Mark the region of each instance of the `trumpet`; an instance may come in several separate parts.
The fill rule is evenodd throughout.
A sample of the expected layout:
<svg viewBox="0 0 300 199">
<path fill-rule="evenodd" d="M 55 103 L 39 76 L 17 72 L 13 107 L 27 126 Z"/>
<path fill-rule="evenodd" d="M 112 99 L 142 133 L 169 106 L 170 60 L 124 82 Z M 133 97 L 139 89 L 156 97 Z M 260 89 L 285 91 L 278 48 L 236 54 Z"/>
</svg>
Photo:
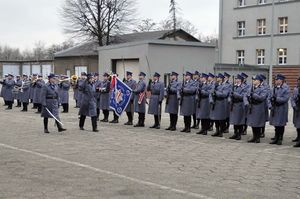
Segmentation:
<svg viewBox="0 0 300 199">
<path fill-rule="evenodd" d="M 72 75 L 71 78 L 72 81 L 75 82 L 78 80 L 78 76 L 76 75 Z"/>
<path fill-rule="evenodd" d="M 68 78 L 66 79 L 58 80 L 58 82 L 64 82 L 72 80 L 70 79 L 72 78 Z"/>
</svg>

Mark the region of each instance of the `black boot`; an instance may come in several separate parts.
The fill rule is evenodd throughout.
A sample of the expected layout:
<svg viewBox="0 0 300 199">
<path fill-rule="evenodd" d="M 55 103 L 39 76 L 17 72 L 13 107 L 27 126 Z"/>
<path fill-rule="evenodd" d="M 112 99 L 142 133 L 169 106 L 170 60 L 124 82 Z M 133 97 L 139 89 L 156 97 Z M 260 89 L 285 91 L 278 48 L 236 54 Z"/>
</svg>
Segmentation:
<svg viewBox="0 0 300 199">
<path fill-rule="evenodd" d="M 170 123 L 169 127 L 164 130 L 171 130 L 171 129 L 173 125 L 173 115 L 171 114 L 169 115 L 170 119 Z"/>
<path fill-rule="evenodd" d="M 248 126 L 247 125 L 243 125 L 243 130 L 242 135 L 247 135 L 247 130 Z"/>
<path fill-rule="evenodd" d="M 243 130 L 242 126 L 239 126 L 237 130 L 237 135 L 235 139 L 237 140 L 241 140 L 241 135 Z"/>
<path fill-rule="evenodd" d="M 56 121 L 57 129 L 58 127 L 58 132 L 62 132 L 67 130 L 68 129 L 64 129 L 60 123 Z"/>
<path fill-rule="evenodd" d="M 176 131 L 177 122 L 178 118 L 178 115 L 174 114 L 172 117 L 171 127 L 170 131 Z"/>
<path fill-rule="evenodd" d="M 99 130 L 97 128 L 97 116 L 91 118 L 92 124 L 93 132 L 99 132 Z"/>
<path fill-rule="evenodd" d="M 100 111 L 100 109 L 98 108 L 96 109 L 97 113 L 97 121 L 99 121 Z"/>
<path fill-rule="evenodd" d="M 277 143 L 279 139 L 279 133 L 277 128 L 275 128 L 275 136 L 273 141 L 269 143 L 272 144 L 277 144 Z"/>
<path fill-rule="evenodd" d="M 187 116 L 187 128 L 185 132 L 188 133 L 192 132 L 191 131 L 191 121 L 192 119 L 190 115 L 188 118 Z"/>
<path fill-rule="evenodd" d="M 86 117 L 86 116 L 81 115 L 80 117 L 79 126 L 80 130 L 84 130 L 84 125 Z"/>
<path fill-rule="evenodd" d="M 248 143 L 255 143 L 257 139 L 256 137 L 257 135 L 257 129 L 256 128 L 252 128 L 253 136 L 249 141 L 248 139 Z M 244 128 L 243 131 L 244 133 Z"/>
<path fill-rule="evenodd" d="M 194 113 L 192 117 L 193 119 L 193 126 L 191 126 L 192 129 L 196 129 L 197 125 L 196 113 L 195 115 Z"/>
<path fill-rule="evenodd" d="M 179 132 L 186 132 L 187 128 L 187 120 L 185 115 L 184 117 L 184 129 L 183 129 Z"/>
<path fill-rule="evenodd" d="M 260 137 L 263 138 L 265 138 L 265 127 L 262 127 L 261 129 L 261 133 Z"/>
<path fill-rule="evenodd" d="M 229 137 L 229 139 L 236 139 L 237 138 L 238 130 L 236 126 L 234 126 L 234 132 L 233 136 Z"/>
<path fill-rule="evenodd" d="M 293 146 L 294 147 L 300 147 L 300 140 Z"/>
<path fill-rule="evenodd" d="M 50 133 L 48 130 L 48 118 L 44 118 L 44 133 Z"/>
<path fill-rule="evenodd" d="M 100 121 L 102 122 L 108 122 L 109 112 L 108 110 L 103 110 L 104 117 L 105 118 Z"/>
<path fill-rule="evenodd" d="M 282 145 L 283 139 L 284 131 L 282 128 L 279 133 L 279 138 L 277 144 L 278 145 Z"/>
<path fill-rule="evenodd" d="M 131 112 L 126 112 L 128 119 L 128 121 L 123 125 L 133 125 L 133 121 L 132 123 L 133 120 L 133 117 Z"/>
</svg>

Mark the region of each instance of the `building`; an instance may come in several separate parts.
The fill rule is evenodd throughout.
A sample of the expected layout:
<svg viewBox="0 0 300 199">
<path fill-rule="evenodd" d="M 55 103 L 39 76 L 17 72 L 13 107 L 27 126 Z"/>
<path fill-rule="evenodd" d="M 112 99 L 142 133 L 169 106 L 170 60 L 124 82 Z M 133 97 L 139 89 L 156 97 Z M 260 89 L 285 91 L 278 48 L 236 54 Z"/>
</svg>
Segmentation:
<svg viewBox="0 0 300 199">
<path fill-rule="evenodd" d="M 299 21 L 300 17 L 300 0 L 220 0 L 220 16 L 219 29 L 220 34 L 219 39 L 218 66 L 227 65 L 232 65 L 239 66 L 242 70 L 246 65 L 264 69 L 270 68 L 272 73 L 282 72 L 286 74 L 291 82 L 300 73 L 300 25 Z M 289 69 L 293 69 L 293 73 L 289 73 Z M 247 70 L 252 70 L 249 66 Z"/>
<path fill-rule="evenodd" d="M 41 60 L 37 61 L 0 61 L 0 76 L 3 77 L 4 77 L 4 75 L 9 73 L 15 75 L 20 75 L 25 74 L 29 75 L 34 73 L 41 74 L 45 77 L 47 77 L 47 75 L 53 72 L 53 60 Z"/>
<path fill-rule="evenodd" d="M 202 69 L 208 71 L 212 71 L 216 58 L 215 45 L 202 43 L 191 35 L 180 29 L 174 32 L 167 30 L 163 31 L 143 32 L 112 36 L 111 41 L 111 45 L 100 47 L 94 42 L 88 42 L 78 46 L 56 53 L 54 61 L 55 69 L 55 73 L 61 74 L 74 74 L 79 75 L 81 71 L 88 72 L 97 72 L 102 73 L 105 71 L 117 72 L 122 78 L 125 70 L 132 70 L 136 77 L 139 71 L 144 71 L 149 74 L 153 74 L 155 70 L 163 74 L 175 70 L 181 73 L 185 70 L 189 70 Z"/>
</svg>

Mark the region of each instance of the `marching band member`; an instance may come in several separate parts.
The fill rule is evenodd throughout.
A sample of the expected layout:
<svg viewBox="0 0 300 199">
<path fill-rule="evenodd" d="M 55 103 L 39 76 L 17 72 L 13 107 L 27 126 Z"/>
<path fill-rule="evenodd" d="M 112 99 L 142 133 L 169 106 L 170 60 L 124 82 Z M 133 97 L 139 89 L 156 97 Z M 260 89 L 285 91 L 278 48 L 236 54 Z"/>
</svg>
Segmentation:
<svg viewBox="0 0 300 199">
<path fill-rule="evenodd" d="M 298 85 L 294 88 L 292 97 L 291 98 L 291 105 L 293 109 L 293 122 L 295 129 L 296 127 L 297 133 L 297 137 L 292 141 L 297 143 L 293 146 L 296 147 L 300 147 L 300 76 L 297 81 L 298 81 Z"/>
<path fill-rule="evenodd" d="M 250 90 L 245 97 L 244 101 L 245 101 L 246 108 L 247 112 L 247 126 L 253 127 L 252 128 L 253 137 L 247 142 L 252 143 L 260 143 L 261 132 L 261 128 L 265 126 L 266 121 L 265 106 L 265 101 L 267 100 L 268 94 L 267 90 L 261 85 L 261 84 L 263 80 L 261 76 L 257 75 L 252 78 L 253 82 Z"/>
<path fill-rule="evenodd" d="M 196 88 L 200 88 L 198 87 L 201 86 L 200 75 L 199 71 L 195 71 L 195 73 L 193 75 L 193 80 Z M 196 114 L 196 112 L 195 112 L 192 117 L 193 119 L 193 126 L 190 128 L 195 129 L 199 129 L 200 119 L 197 119 Z M 195 110 L 197 106 L 197 103 L 195 100 Z"/>
<path fill-rule="evenodd" d="M 151 96 L 150 98 L 149 105 L 148 114 L 153 115 L 154 115 L 154 125 L 149 128 L 161 129 L 160 128 L 160 119 L 162 112 L 162 102 L 164 98 L 164 85 L 163 83 L 159 81 L 160 75 L 159 73 L 155 72 L 155 73 L 153 76 L 153 80 L 150 87 Z"/>
<path fill-rule="evenodd" d="M 104 72 L 103 77 L 104 78 L 100 85 L 100 110 L 102 110 L 104 117 L 101 121 L 102 122 L 108 122 L 110 106 L 110 83 L 109 79 L 110 75 L 107 73 L 105 73 Z"/>
<path fill-rule="evenodd" d="M 50 74 L 48 77 L 49 82 L 46 84 L 44 84 L 41 90 L 41 95 L 40 95 L 42 107 L 41 115 L 44 119 L 44 133 L 49 133 L 48 126 L 48 119 L 50 118 L 54 118 L 59 132 L 61 132 L 67 130 L 62 127 L 62 125 L 56 120 L 59 120 L 59 102 L 58 87 L 56 83 L 56 79 L 54 74 Z"/>
<path fill-rule="evenodd" d="M 277 74 L 275 78 L 275 84 L 272 90 L 271 95 L 268 101 L 268 106 L 271 111 L 269 120 L 270 125 L 274 126 L 275 128 L 275 139 L 269 144 L 273 144 L 282 145 L 283 137 L 285 129 L 285 127 L 288 121 L 288 111 L 289 91 L 289 87 L 285 82 L 285 78 L 286 77 L 281 74 Z"/>
<path fill-rule="evenodd" d="M 95 97 L 97 104 L 96 102 L 97 106 L 96 110 L 97 114 L 97 121 L 99 121 L 100 109 L 100 95 L 101 81 L 99 77 L 99 74 L 97 73 L 95 73 L 95 79 L 94 83 L 96 91 L 95 93 Z"/>
<path fill-rule="evenodd" d="M 197 104 L 196 111 L 197 119 L 200 119 L 201 121 L 201 129 L 197 134 L 207 135 L 207 131 L 209 130 L 210 126 L 210 108 L 209 95 L 213 87 L 213 83 L 212 85 L 208 80 L 209 75 L 202 73 L 201 76 L 201 85 L 198 89 L 196 99 L 197 97 Z"/>
<path fill-rule="evenodd" d="M 19 88 L 21 88 L 22 84 L 21 76 L 19 75 L 16 76 L 15 86 L 16 86 L 18 90 L 19 91 L 15 93 L 15 96 L 14 96 L 17 101 L 17 103 L 16 107 L 21 107 L 20 96 Z"/>
<path fill-rule="evenodd" d="M 63 109 L 62 113 L 68 113 L 69 111 L 69 92 L 71 85 L 69 79 L 68 81 L 68 76 L 62 75 L 61 78 L 61 83 L 60 81 L 58 85 L 59 87 L 59 94 L 60 104 L 62 105 Z"/>
<path fill-rule="evenodd" d="M 34 91 L 33 103 L 36 104 L 37 108 L 38 109 L 36 113 L 41 113 L 42 109 L 41 98 L 41 94 L 40 94 L 42 89 L 45 84 L 44 80 L 41 78 L 44 77 L 40 74 L 39 76 L 38 74 L 38 78 L 35 82 L 34 87 L 35 88 Z"/>
<path fill-rule="evenodd" d="M 133 125 L 134 106 L 134 94 L 132 94 L 131 97 L 130 101 L 127 106 L 125 110 L 125 111 L 127 115 L 128 121 L 124 124 L 127 125 Z M 128 71 L 126 73 L 126 79 L 124 83 L 130 88 L 133 90 L 134 90 L 136 86 L 136 82 L 137 81 L 133 80 L 132 76 L 132 72 Z"/>
<path fill-rule="evenodd" d="M 227 110 L 227 114 L 226 112 L 227 116 L 225 122 L 226 127 L 224 133 L 229 133 L 230 122 L 229 119 L 230 113 L 230 109 L 229 100 L 227 104 L 226 102 Z M 230 80 L 231 75 L 226 72 L 224 72 L 224 83 L 227 88 L 227 89 L 232 90 L 232 86 L 233 86 L 232 84 L 234 84 L 234 82 L 230 83 L 229 78 Z"/>
<path fill-rule="evenodd" d="M 7 79 L 3 80 L 5 81 L 0 81 L 0 85 L 1 83 L 4 88 L 4 91 L 2 95 L 3 95 L 4 100 L 6 103 L 8 107 L 7 106 L 6 110 L 11 110 L 12 108 L 13 103 L 14 99 L 13 92 L 12 92 L 14 88 L 15 84 L 14 77 L 12 74 L 8 74 Z"/>
<path fill-rule="evenodd" d="M 23 80 L 22 87 L 20 89 L 20 102 L 22 103 L 23 107 L 22 112 L 26 112 L 28 111 L 28 107 L 30 95 L 30 85 L 31 83 L 26 74 L 23 74 L 23 78 L 22 82 Z"/>
<path fill-rule="evenodd" d="M 170 124 L 168 128 L 165 130 L 176 131 L 176 127 L 178 119 L 179 102 L 178 99 L 180 98 L 180 94 L 181 84 L 178 80 L 178 73 L 174 72 L 172 72 L 170 76 L 171 79 L 167 88 L 167 92 L 166 103 L 165 112 L 168 113 L 169 113 L 170 120 Z"/>
<path fill-rule="evenodd" d="M 184 118 L 184 129 L 180 131 L 182 132 L 189 133 L 191 132 L 191 122 L 192 116 L 195 112 L 195 105 L 194 107 L 195 101 L 195 97 L 197 88 L 196 87 L 192 79 L 192 73 L 188 72 L 186 72 L 184 82 L 182 83 L 180 101 L 180 116 L 181 114 Z"/>
<path fill-rule="evenodd" d="M 8 105 L 6 99 L 5 101 L 5 96 L 4 98 L 5 94 L 6 90 L 5 92 L 6 86 L 4 85 L 5 81 L 7 81 L 8 76 L 9 75 L 5 74 L 4 78 L 2 82 L 2 83 L 0 81 L 0 85 L 1 83 L 2 84 L 1 91 L 0 95 L 3 99 L 4 103 L 4 106 L 7 106 Z"/>
<path fill-rule="evenodd" d="M 89 73 L 88 75 L 87 73 L 87 79 L 81 84 L 80 84 L 79 88 L 82 94 L 79 113 L 80 117 L 79 125 L 80 129 L 80 130 L 84 130 L 84 125 L 86 117 L 91 117 L 93 132 L 98 132 L 97 125 L 97 104 L 95 96 L 96 88 L 95 88 L 93 75 Z"/>
<path fill-rule="evenodd" d="M 234 135 L 228 139 L 232 139 L 241 140 L 241 136 L 243 132 L 243 128 L 245 124 L 245 120 L 246 112 L 244 104 L 245 94 L 246 96 L 248 91 L 246 87 L 243 83 L 244 78 L 243 78 L 239 73 L 235 79 L 235 83 L 231 92 L 229 100 L 230 102 L 229 107 L 230 115 L 229 120 L 230 118 L 230 124 L 233 125 L 234 129 Z"/>
<path fill-rule="evenodd" d="M 144 127 L 145 118 L 146 104 L 146 86 L 145 79 L 146 75 L 144 72 L 140 72 L 139 77 L 139 81 L 134 91 L 133 90 L 134 96 L 134 112 L 138 113 L 138 121 L 136 125 L 133 126 L 136 127 Z"/>
</svg>

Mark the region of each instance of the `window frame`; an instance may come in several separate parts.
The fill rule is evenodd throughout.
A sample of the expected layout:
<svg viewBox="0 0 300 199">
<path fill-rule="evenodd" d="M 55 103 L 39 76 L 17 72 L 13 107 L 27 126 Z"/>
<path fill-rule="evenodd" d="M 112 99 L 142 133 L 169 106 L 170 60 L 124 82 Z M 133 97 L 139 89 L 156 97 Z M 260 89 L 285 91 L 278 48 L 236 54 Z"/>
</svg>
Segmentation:
<svg viewBox="0 0 300 199">
<path fill-rule="evenodd" d="M 278 65 L 287 65 L 287 48 L 278 48 L 277 51 L 277 59 Z"/>
<path fill-rule="evenodd" d="M 237 3 L 238 8 L 239 7 L 243 7 L 246 6 L 246 0 L 238 0 Z"/>
<path fill-rule="evenodd" d="M 245 50 L 236 50 L 236 60 L 238 65 L 244 65 L 245 63 Z"/>
<path fill-rule="evenodd" d="M 238 21 L 237 24 L 237 36 L 240 37 L 244 37 L 246 34 L 246 21 Z M 241 26 L 240 28 L 240 24 L 244 24 Z"/>
<path fill-rule="evenodd" d="M 267 3 L 267 0 L 258 0 L 258 5 L 262 5 Z"/>
<path fill-rule="evenodd" d="M 288 32 L 288 17 L 279 17 L 278 20 L 278 30 L 279 34 L 287 34 Z M 281 29 L 282 27 L 282 31 L 281 33 Z"/>
<path fill-rule="evenodd" d="M 264 18 L 262 19 L 257 19 L 257 35 L 266 35 L 266 26 L 267 28 L 266 23 L 266 19 Z"/>
<path fill-rule="evenodd" d="M 257 65 L 265 65 L 265 49 L 256 49 L 256 61 Z"/>
</svg>

